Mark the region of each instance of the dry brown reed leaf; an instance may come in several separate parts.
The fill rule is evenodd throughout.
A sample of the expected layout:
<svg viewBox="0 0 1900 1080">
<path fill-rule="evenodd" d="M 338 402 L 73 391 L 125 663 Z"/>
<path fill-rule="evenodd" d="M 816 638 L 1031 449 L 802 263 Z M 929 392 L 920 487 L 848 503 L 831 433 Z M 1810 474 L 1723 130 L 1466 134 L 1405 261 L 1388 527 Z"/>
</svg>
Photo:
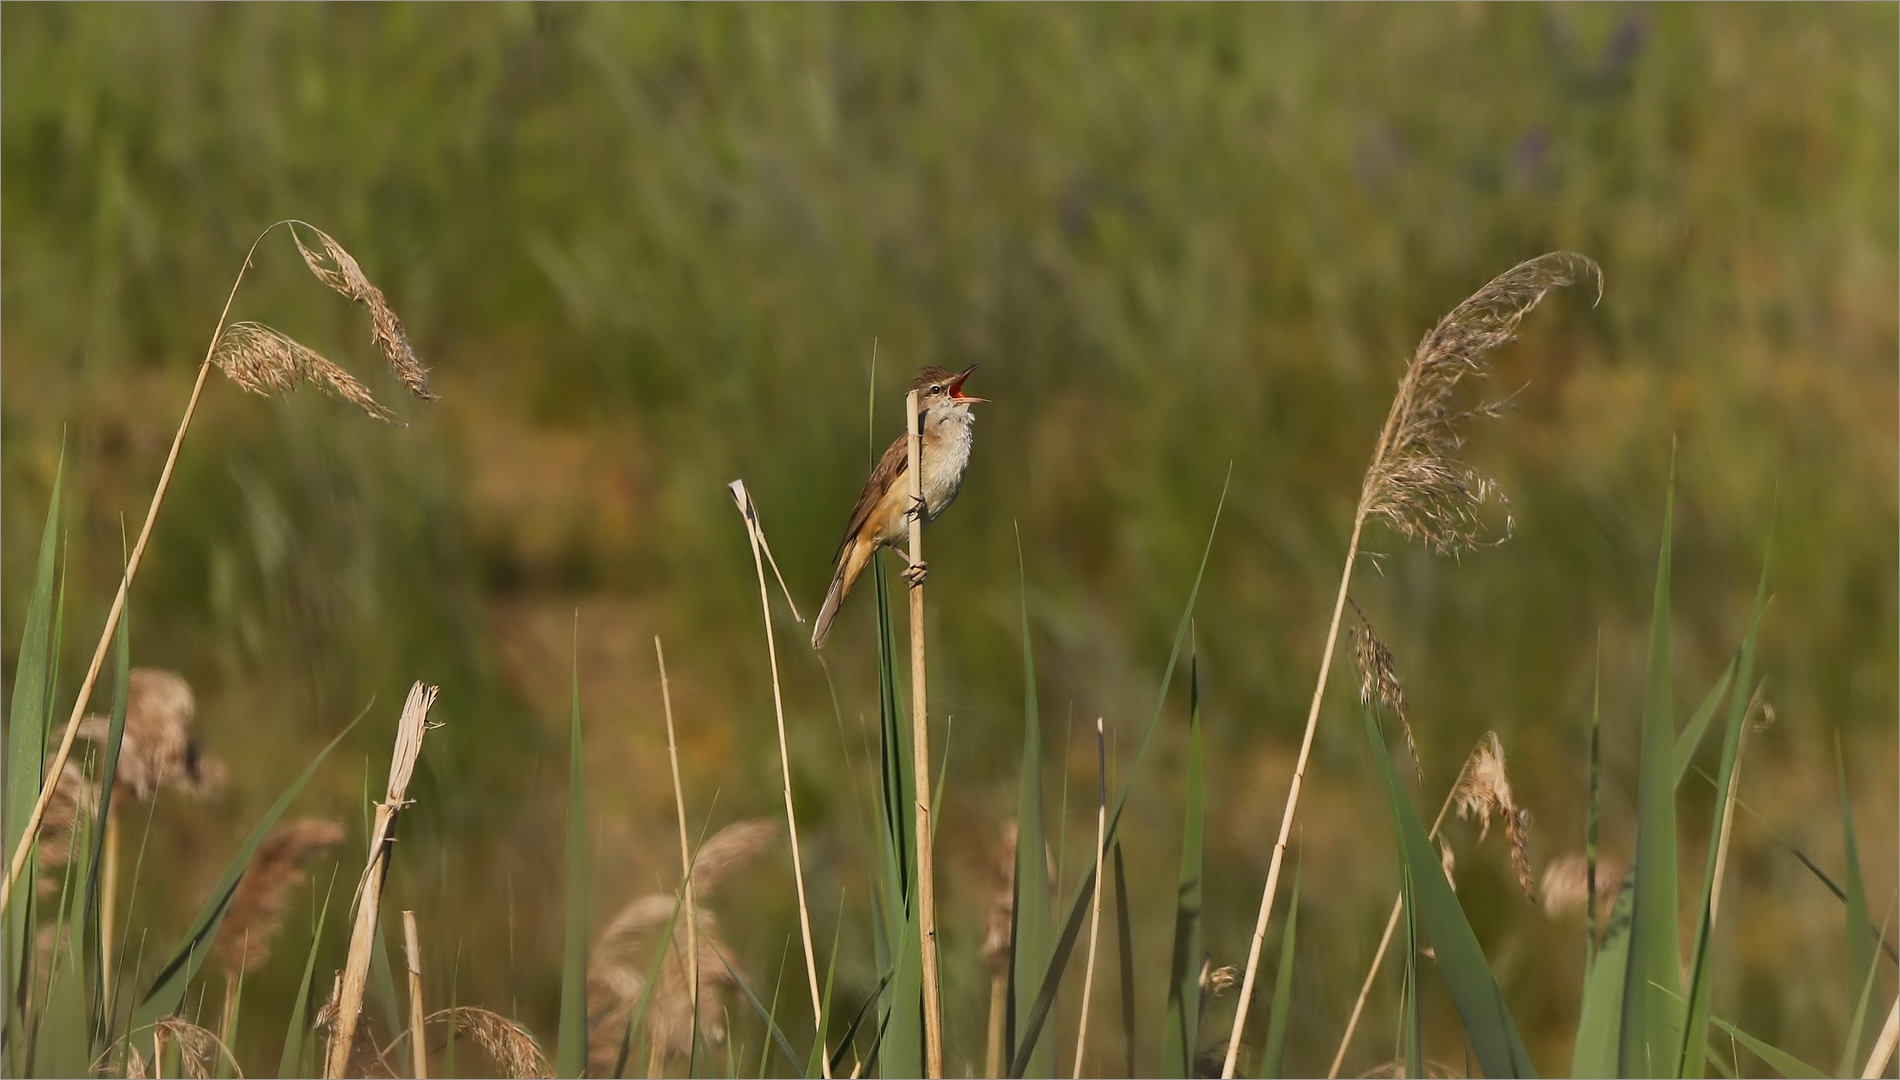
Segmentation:
<svg viewBox="0 0 1900 1080">
<path fill-rule="evenodd" d="M 520 1025 L 492 1011 L 476 1006 L 460 1006 L 430 1014 L 425 1024 L 450 1024 L 457 1035 L 469 1038 L 498 1066 L 501 1075 L 512 1078 L 549 1078 L 554 1075 L 545 1055 L 531 1033 Z"/>
<path fill-rule="evenodd" d="M 1499 415 L 1503 402 L 1487 402 L 1463 408 L 1457 402 L 1459 384 L 1468 375 L 1488 373 L 1487 353 L 1513 340 L 1519 322 L 1551 290 L 1587 278 L 1595 280 L 1601 293 L 1601 272 L 1591 259 L 1561 250 L 1526 261 L 1498 276 L 1442 318 L 1422 339 L 1400 383 L 1373 462 L 1362 487 L 1360 510 L 1364 516 L 1381 518 L 1401 536 L 1427 544 L 1441 554 L 1455 554 L 1508 538 L 1512 527 L 1507 503 L 1493 480 L 1461 464 L 1456 457 L 1463 443 L 1458 427 L 1467 417 Z M 1479 511 L 1494 495 L 1507 509 L 1505 532 L 1497 541 L 1486 541 Z"/>
<path fill-rule="evenodd" d="M 1512 861 L 1521 887 L 1529 900 L 1537 903 L 1537 892 L 1530 873 L 1528 855 L 1528 836 L 1531 820 L 1528 810 L 1516 805 L 1506 771 L 1504 751 L 1495 732 L 1487 732 L 1466 762 L 1454 794 L 1459 816 L 1466 819 L 1475 818 L 1481 823 L 1480 842 L 1485 838 L 1494 818 L 1502 822 L 1509 842 Z"/>
<path fill-rule="evenodd" d="M 373 339 L 388 363 L 391 370 L 416 397 L 431 401 L 436 397 L 429 390 L 426 373 L 409 343 L 403 325 L 381 291 L 367 279 L 356 260 L 327 233 L 301 222 L 292 222 L 290 231 L 307 265 L 316 277 L 334 290 L 365 306 L 371 314 Z M 318 238 L 321 255 L 304 243 L 299 228 L 309 228 Z"/>
<path fill-rule="evenodd" d="M 221 791 L 227 775 L 223 763 L 206 754 L 190 734 L 195 717 L 195 698 L 188 682 L 174 671 L 139 667 L 130 672 L 125 727 L 115 774 L 115 791 L 148 803 L 161 787 L 169 787 L 194 797 L 208 797 Z M 92 715 L 81 722 L 78 736 L 102 745 L 109 735 L 110 719 Z"/>
<path fill-rule="evenodd" d="M 1403 687 L 1396 673 L 1395 659 L 1361 608 L 1348 597 L 1362 625 L 1353 632 L 1355 664 L 1360 682 L 1360 699 L 1362 706 L 1371 707 L 1375 702 L 1398 718 L 1416 771 L 1422 781 L 1422 764 L 1407 713 Z"/>
<path fill-rule="evenodd" d="M 272 940 L 279 929 L 290 890 L 305 879 L 302 864 L 339 842 L 345 834 L 339 822 L 320 818 L 300 818 L 277 828 L 260 845 L 240 880 L 213 945 L 218 959 L 230 976 L 253 969 L 268 957 Z"/>
</svg>

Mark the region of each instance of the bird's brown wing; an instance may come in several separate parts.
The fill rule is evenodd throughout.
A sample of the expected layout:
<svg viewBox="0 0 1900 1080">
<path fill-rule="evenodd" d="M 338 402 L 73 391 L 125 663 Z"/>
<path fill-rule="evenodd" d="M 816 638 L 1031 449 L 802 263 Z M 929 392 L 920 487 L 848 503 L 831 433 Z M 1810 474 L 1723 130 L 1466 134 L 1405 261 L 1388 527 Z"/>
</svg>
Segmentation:
<svg viewBox="0 0 1900 1080">
<path fill-rule="evenodd" d="M 908 469 L 907 435 L 900 435 L 886 450 L 869 477 L 853 510 L 848 524 L 834 557 L 834 566 L 868 519 L 886 491 L 903 477 Z"/>
</svg>

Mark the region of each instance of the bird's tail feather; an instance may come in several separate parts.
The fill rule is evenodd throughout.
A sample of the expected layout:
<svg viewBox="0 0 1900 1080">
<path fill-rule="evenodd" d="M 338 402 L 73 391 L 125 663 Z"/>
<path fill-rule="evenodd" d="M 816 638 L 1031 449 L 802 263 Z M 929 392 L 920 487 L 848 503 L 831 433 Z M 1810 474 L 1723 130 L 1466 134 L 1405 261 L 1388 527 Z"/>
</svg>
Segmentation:
<svg viewBox="0 0 1900 1080">
<path fill-rule="evenodd" d="M 833 622 L 843 602 L 875 550 L 874 544 L 853 543 L 843 552 L 825 600 L 815 620 L 812 641 L 814 649 L 821 649 L 829 636 Z"/>
</svg>

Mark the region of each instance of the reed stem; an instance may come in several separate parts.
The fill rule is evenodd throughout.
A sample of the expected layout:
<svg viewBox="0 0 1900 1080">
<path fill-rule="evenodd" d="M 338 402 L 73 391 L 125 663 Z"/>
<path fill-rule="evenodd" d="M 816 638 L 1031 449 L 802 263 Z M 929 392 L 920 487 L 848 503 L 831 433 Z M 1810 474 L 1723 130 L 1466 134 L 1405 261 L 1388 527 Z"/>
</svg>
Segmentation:
<svg viewBox="0 0 1900 1080">
<path fill-rule="evenodd" d="M 1096 724 L 1098 756 L 1098 839 L 1096 853 L 1089 942 L 1082 996 L 1080 1017 L 1072 1077 L 1078 1080 L 1081 1075 L 1084 1045 L 1089 1024 L 1089 1010 L 1097 950 L 1104 873 L 1100 872 L 1106 857 L 1106 762 L 1104 724 L 1103 718 L 1098 717 Z"/>
<path fill-rule="evenodd" d="M 410 1004 L 410 1039 L 412 1054 L 414 1080 L 426 1080 L 427 1075 L 424 1001 L 420 953 L 416 918 L 413 910 L 403 910 L 402 914 L 407 970 L 408 989 Z"/>
<path fill-rule="evenodd" d="M 943 1076 L 941 994 L 938 965 L 930 784 L 931 773 L 928 740 L 924 596 L 922 575 L 911 574 L 909 595 L 913 741 L 913 784 L 915 789 L 921 959 L 926 1043 L 926 1075 L 934 1080 Z M 921 464 L 922 441 L 918 392 L 912 389 L 907 396 L 908 465 L 909 492 L 914 509 L 909 528 L 910 560 L 913 567 L 922 567 L 923 502 Z"/>
<path fill-rule="evenodd" d="M 686 969 L 688 973 L 695 1041 L 697 1037 L 700 990 L 699 959 L 697 940 L 697 922 L 694 885 L 692 879 L 692 860 L 688 837 L 670 696 L 670 688 L 660 636 L 655 635 L 656 657 L 660 674 L 671 771 L 676 807 L 682 865 L 682 887 L 686 912 Z"/>
</svg>

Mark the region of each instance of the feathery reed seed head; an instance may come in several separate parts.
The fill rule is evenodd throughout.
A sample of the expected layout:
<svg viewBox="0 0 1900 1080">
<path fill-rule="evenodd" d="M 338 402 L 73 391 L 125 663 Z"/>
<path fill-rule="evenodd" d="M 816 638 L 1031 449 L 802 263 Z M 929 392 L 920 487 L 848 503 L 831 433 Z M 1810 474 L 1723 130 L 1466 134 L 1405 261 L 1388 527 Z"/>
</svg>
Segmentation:
<svg viewBox="0 0 1900 1080">
<path fill-rule="evenodd" d="M 71 857 L 76 828 L 81 820 L 93 818 L 99 810 L 100 795 L 97 784 L 88 778 L 79 763 L 69 758 L 54 784 L 54 793 L 41 820 L 38 837 L 41 866 L 57 866 L 65 864 Z"/>
<path fill-rule="evenodd" d="M 146 803 L 165 785 L 193 797 L 207 797 L 221 791 L 227 775 L 222 761 L 205 754 L 190 733 L 195 717 L 195 698 L 188 682 L 174 671 L 138 667 L 130 672 L 126 719 L 115 776 L 115 790 Z M 78 737 L 103 745 L 110 734 L 110 719 L 92 715 L 81 721 Z"/>
<path fill-rule="evenodd" d="M 1541 904 L 1548 917 L 1555 919 L 1582 908 L 1588 896 L 1588 859 L 1584 852 L 1576 851 L 1564 855 L 1552 861 L 1546 866 L 1539 889 Z M 1596 892 L 1599 909 L 1605 908 L 1612 903 L 1623 882 L 1626 872 L 1624 864 L 1616 860 L 1599 857 L 1596 867 Z"/>
<path fill-rule="evenodd" d="M 469 1038 L 498 1066 L 501 1075 L 512 1078 L 548 1078 L 554 1075 L 543 1052 L 531 1033 L 520 1025 L 490 1010 L 476 1006 L 460 1006 L 435 1012 L 425 1020 L 425 1025 L 450 1024 L 457 1035 Z"/>
<path fill-rule="evenodd" d="M 1508 839 L 1512 861 L 1521 887 L 1529 900 L 1537 902 L 1537 893 L 1529 870 L 1528 836 L 1531 820 L 1529 812 L 1515 803 L 1505 766 L 1504 751 L 1495 732 L 1487 732 L 1467 760 L 1455 790 L 1454 797 L 1460 818 L 1476 818 L 1481 824 L 1480 843 L 1487 836 L 1493 817 L 1501 821 Z"/>
<path fill-rule="evenodd" d="M 213 946 L 227 973 L 234 975 L 254 968 L 268 957 L 273 937 L 279 929 L 291 888 L 304 880 L 303 864 L 342 840 L 345 831 L 338 822 L 319 818 L 302 818 L 276 828 L 259 847 L 239 882 Z"/>
<path fill-rule="evenodd" d="M 403 325 L 381 291 L 367 279 L 356 260 L 327 233 L 307 225 L 317 236 L 322 253 L 318 254 L 305 244 L 298 228 L 303 223 L 292 223 L 289 230 L 308 267 L 316 277 L 334 290 L 365 306 L 371 314 L 373 339 L 394 373 L 416 397 L 426 400 L 435 400 L 428 386 L 426 372 L 409 343 Z"/>
<path fill-rule="evenodd" d="M 1587 278 L 1596 281 L 1601 296 L 1601 272 L 1590 258 L 1561 250 L 1526 261 L 1498 276 L 1446 315 L 1423 337 L 1402 377 L 1376 452 L 1361 489 L 1360 508 L 1364 516 L 1381 518 L 1400 535 L 1450 555 L 1507 539 L 1512 527 L 1507 501 L 1493 480 L 1460 463 L 1456 455 L 1463 443 L 1457 427 L 1468 417 L 1500 415 L 1503 402 L 1486 402 L 1462 408 L 1457 401 L 1459 384 L 1469 375 L 1488 373 L 1487 353 L 1513 340 L 1519 321 L 1551 290 Z M 1487 541 L 1479 510 L 1495 496 L 1508 509 L 1503 537 Z"/>
<path fill-rule="evenodd" d="M 1369 707 L 1376 703 L 1395 715 L 1400 722 L 1408 751 L 1422 780 L 1422 765 L 1407 714 L 1403 686 L 1397 675 L 1394 656 L 1380 638 L 1364 611 L 1348 597 L 1362 625 L 1353 632 L 1355 665 L 1360 683 L 1360 700 L 1362 705 Z"/>
</svg>

